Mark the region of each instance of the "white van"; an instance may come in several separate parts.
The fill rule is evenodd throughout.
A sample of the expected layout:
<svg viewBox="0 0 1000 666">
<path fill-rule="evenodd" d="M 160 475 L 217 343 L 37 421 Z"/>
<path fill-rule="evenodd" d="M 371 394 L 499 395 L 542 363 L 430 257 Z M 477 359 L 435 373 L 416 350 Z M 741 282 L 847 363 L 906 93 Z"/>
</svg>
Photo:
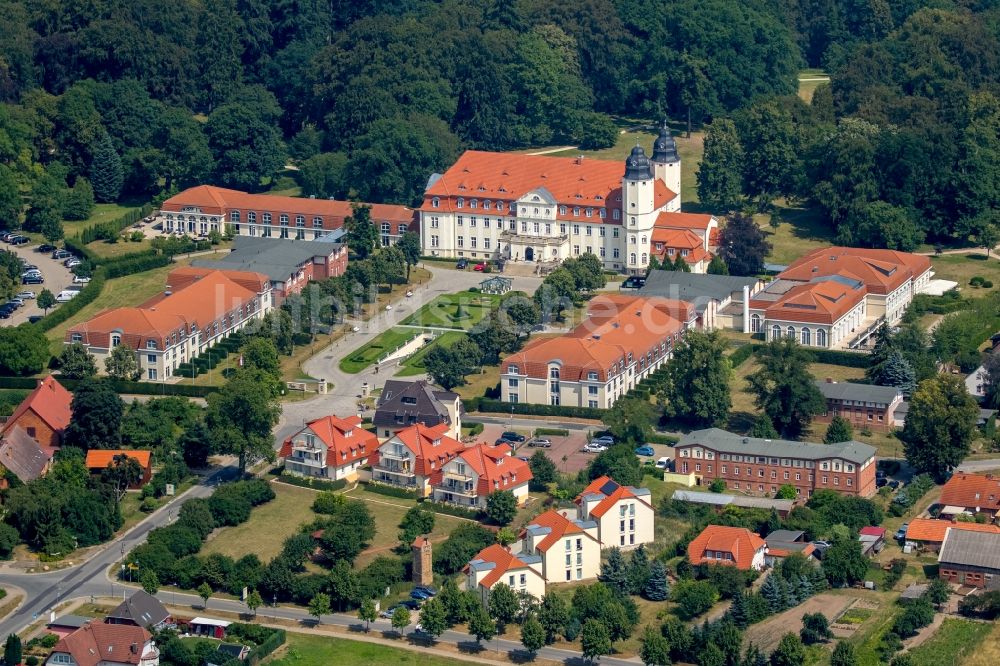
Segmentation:
<svg viewBox="0 0 1000 666">
<path fill-rule="evenodd" d="M 670 468 L 671 460 L 670 456 L 665 456 L 658 459 L 655 464 L 656 467 L 663 470 L 667 470 Z"/>
<path fill-rule="evenodd" d="M 55 300 L 58 302 L 67 302 L 71 300 L 80 293 L 79 291 L 69 290 L 63 290 L 57 295 Z"/>
</svg>

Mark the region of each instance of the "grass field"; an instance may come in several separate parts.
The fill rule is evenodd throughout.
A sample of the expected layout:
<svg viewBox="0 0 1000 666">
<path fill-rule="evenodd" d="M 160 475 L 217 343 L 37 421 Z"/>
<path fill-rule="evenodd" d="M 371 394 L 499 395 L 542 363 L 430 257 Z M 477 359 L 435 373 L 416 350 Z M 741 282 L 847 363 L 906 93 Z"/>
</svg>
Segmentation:
<svg viewBox="0 0 1000 666">
<path fill-rule="evenodd" d="M 304 488 L 277 483 L 272 485 L 276 494 L 275 499 L 256 508 L 252 512 L 250 520 L 238 526 L 224 528 L 213 534 L 200 551 L 202 555 L 217 553 L 228 555 L 236 559 L 250 553 L 256 554 L 262 561 L 267 562 L 280 553 L 284 540 L 297 532 L 300 526 L 316 517 L 310 508 L 317 492 Z"/>
<path fill-rule="evenodd" d="M 500 297 L 495 295 L 461 292 L 457 293 L 439 296 L 399 323 L 407 325 L 430 326 L 468 330 L 480 322 L 489 311 L 499 303 Z"/>
<path fill-rule="evenodd" d="M 991 633 L 982 641 L 975 653 L 967 656 L 965 666 L 995 666 L 1000 660 L 1000 623 L 994 623 Z"/>
<path fill-rule="evenodd" d="M 484 395 L 485 391 L 496 387 L 500 380 L 499 372 L 500 368 L 498 364 L 497 366 L 485 366 L 480 374 L 475 374 L 469 375 L 465 378 L 467 383 L 452 390 L 457 393 L 464 399 L 472 398 Z"/>
<path fill-rule="evenodd" d="M 467 336 L 464 332 L 456 331 L 442 333 L 431 343 L 422 348 L 414 354 L 403 361 L 402 367 L 400 371 L 396 373 L 396 376 L 404 377 L 417 375 L 425 373 L 426 369 L 423 364 L 424 359 L 431 349 L 437 346 L 442 346 L 447 347 Z"/>
<path fill-rule="evenodd" d="M 471 663 L 458 659 L 442 657 L 423 652 L 390 647 L 383 645 L 330 637 L 289 633 L 286 645 L 279 649 L 272 658 L 267 659 L 264 663 L 274 666 L 327 666 L 332 663 L 341 666 L 369 666 L 373 664 L 396 664 L 420 666 L 457 666 Z"/>
<path fill-rule="evenodd" d="M 818 69 L 806 69 L 799 72 L 799 81 L 798 94 L 801 99 L 808 103 L 811 102 L 814 92 L 819 85 L 829 82 L 829 76 L 824 70 Z M 809 80 L 812 79 L 826 79 L 826 81 L 818 80 Z"/>
<path fill-rule="evenodd" d="M 936 278 L 951 280 L 958 282 L 958 286 L 967 297 L 975 297 L 1000 289 L 1000 262 L 995 257 L 987 259 L 985 253 L 970 252 L 961 254 L 943 255 L 932 257 L 932 263 Z M 969 285 L 969 280 L 975 276 L 980 276 L 993 282 L 993 289 L 974 288 Z"/>
<path fill-rule="evenodd" d="M 993 629 L 993 625 L 990 624 L 947 618 L 930 639 L 909 652 L 913 666 L 957 666 L 968 663 L 969 658 L 976 654 L 980 646 Z"/>
<path fill-rule="evenodd" d="M 339 366 L 342 371 L 353 374 L 358 373 L 374 363 L 382 356 L 393 351 L 420 333 L 418 330 L 406 328 L 393 328 L 384 332 L 370 342 L 357 349 L 341 361 Z"/>
<path fill-rule="evenodd" d="M 89 243 L 86 247 L 100 257 L 105 258 L 113 258 L 128 254 L 135 253 L 150 249 L 153 245 L 150 239 L 144 239 L 140 242 L 134 242 L 126 240 L 120 240 L 115 243 L 109 243 L 105 241 L 96 241 Z"/>
<path fill-rule="evenodd" d="M 97 203 L 91 215 L 87 220 L 75 221 L 63 220 L 63 228 L 66 237 L 71 237 L 78 234 L 85 228 L 92 225 L 117 219 L 121 217 L 132 210 L 138 209 L 142 205 L 111 203 Z"/>
<path fill-rule="evenodd" d="M 817 210 L 809 208 L 785 206 L 781 200 L 775 203 L 776 209 L 772 216 L 780 221 L 776 229 L 770 225 L 771 215 L 756 215 L 755 219 L 768 237 L 768 241 L 772 244 L 772 251 L 768 258 L 771 263 L 786 264 L 817 248 L 830 246 L 833 242 L 831 231 L 823 225 Z"/>
</svg>

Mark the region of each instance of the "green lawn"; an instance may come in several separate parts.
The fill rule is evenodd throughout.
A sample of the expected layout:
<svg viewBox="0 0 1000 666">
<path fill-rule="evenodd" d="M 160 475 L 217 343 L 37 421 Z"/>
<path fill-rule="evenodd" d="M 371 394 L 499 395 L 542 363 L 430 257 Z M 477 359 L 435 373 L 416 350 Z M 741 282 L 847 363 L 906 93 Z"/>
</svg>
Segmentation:
<svg viewBox="0 0 1000 666">
<path fill-rule="evenodd" d="M 811 102 L 814 92 L 818 86 L 829 82 L 827 81 L 811 81 L 802 79 L 829 79 L 828 73 L 821 69 L 806 69 L 799 72 L 799 81 L 798 94 L 801 99 L 808 103 Z"/>
<path fill-rule="evenodd" d="M 833 244 L 833 235 L 830 229 L 823 224 L 818 211 L 811 208 L 783 206 L 780 200 L 776 203 L 776 209 L 773 215 L 779 221 L 778 228 L 770 227 L 771 215 L 756 215 L 755 219 L 768 237 L 773 247 L 767 261 L 782 264 L 788 264 L 816 248 L 827 247 Z"/>
<path fill-rule="evenodd" d="M 401 323 L 407 325 L 429 326 L 467 330 L 478 324 L 487 313 L 501 300 L 498 295 L 480 294 L 466 291 L 453 294 L 439 296 L 416 312 L 404 319 Z"/>
<path fill-rule="evenodd" d="M 393 328 L 384 332 L 367 344 L 357 349 L 348 356 L 341 360 L 339 366 L 342 371 L 353 374 L 358 373 L 374 363 L 382 356 L 393 351 L 420 333 L 417 329 L 401 328 Z"/>
<path fill-rule="evenodd" d="M 995 258 L 987 259 L 984 253 L 971 251 L 968 253 L 936 256 L 932 258 L 932 265 L 935 273 L 935 277 L 955 281 L 966 296 L 971 297 L 981 296 L 1000 288 L 1000 262 Z M 993 285 L 992 289 L 974 288 L 969 285 L 969 280 L 977 275 L 991 281 Z"/>
<path fill-rule="evenodd" d="M 326 666 L 333 664 L 340 666 L 370 666 L 374 664 L 411 664 L 415 666 L 457 666 L 471 662 L 456 659 L 436 656 L 423 651 L 415 651 L 382 645 L 326 636 L 319 636 L 289 633 L 286 645 L 278 651 L 274 657 L 263 662 L 275 666 Z"/>
<path fill-rule="evenodd" d="M 427 372 L 423 364 L 424 359 L 431 349 L 437 346 L 443 346 L 448 347 L 466 336 L 465 332 L 455 331 L 442 333 L 431 343 L 422 348 L 414 354 L 403 361 L 402 368 L 396 375 L 402 377 L 418 375 Z"/>
<path fill-rule="evenodd" d="M 228 555 L 236 559 L 250 553 L 258 555 L 262 561 L 267 562 L 279 554 L 286 538 L 296 533 L 301 525 L 314 519 L 317 515 L 310 509 L 317 492 L 304 488 L 277 483 L 272 486 L 276 494 L 275 499 L 253 509 L 250 520 L 238 526 L 226 527 L 215 533 L 200 551 L 201 555 L 216 553 Z"/>
<path fill-rule="evenodd" d="M 105 222 L 117 219 L 131 211 L 140 208 L 142 205 L 134 205 L 114 203 L 97 203 L 92 214 L 87 220 L 79 221 L 74 221 L 64 220 L 63 225 L 65 236 L 70 237 L 80 233 L 84 228 L 98 223 Z"/>
<path fill-rule="evenodd" d="M 976 652 L 981 644 L 992 629 L 992 624 L 947 618 L 931 638 L 909 653 L 914 666 L 958 666 L 966 663 L 967 659 Z"/>
</svg>

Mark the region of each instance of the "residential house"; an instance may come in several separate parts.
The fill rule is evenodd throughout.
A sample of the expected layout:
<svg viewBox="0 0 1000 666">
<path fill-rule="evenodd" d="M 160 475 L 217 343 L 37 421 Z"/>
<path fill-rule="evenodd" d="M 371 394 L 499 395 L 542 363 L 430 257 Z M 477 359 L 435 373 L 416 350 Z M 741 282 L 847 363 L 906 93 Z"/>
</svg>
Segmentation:
<svg viewBox="0 0 1000 666">
<path fill-rule="evenodd" d="M 949 582 L 972 587 L 996 589 L 1000 586 L 1000 534 L 948 528 L 938 558 L 940 578 Z"/>
<path fill-rule="evenodd" d="M 88 470 L 93 474 L 99 475 L 112 463 L 117 456 L 124 455 L 136 461 L 142 469 L 142 475 L 139 481 L 129 488 L 138 489 L 148 483 L 152 475 L 152 452 L 148 450 L 138 450 L 92 449 L 87 452 L 85 463 Z"/>
<path fill-rule="evenodd" d="M 691 565 L 707 564 L 726 565 L 735 566 L 742 570 L 762 570 L 765 565 L 766 542 L 756 534 L 745 528 L 709 525 L 688 544 L 687 555 Z"/>
<path fill-rule="evenodd" d="M 799 497 L 808 498 L 817 489 L 829 489 L 845 494 L 869 497 L 875 493 L 876 449 L 866 444 L 855 441 L 827 445 L 792 441 L 747 437 L 715 428 L 688 432 L 675 446 L 677 472 L 684 474 L 693 472 L 701 477 L 702 484 L 707 485 L 716 479 L 724 480 L 729 488 L 751 494 L 774 495 L 782 485 L 794 486 Z"/>
<path fill-rule="evenodd" d="M 480 443 L 459 451 L 455 457 L 442 466 L 442 475 L 439 483 L 434 484 L 432 497 L 436 501 L 451 503 L 478 509 L 485 509 L 489 495 L 497 491 L 511 491 L 519 504 L 523 504 L 528 498 L 528 486 L 532 476 L 528 463 L 513 456 L 511 447 L 507 445 L 492 445 Z"/>
<path fill-rule="evenodd" d="M 862 553 L 869 557 L 874 557 L 884 549 L 886 532 L 885 528 L 874 526 L 866 526 L 860 530 L 858 539 L 861 544 Z"/>
<path fill-rule="evenodd" d="M 344 418 L 330 415 L 309 422 L 300 430 L 283 441 L 278 455 L 284 462 L 286 471 L 294 475 L 333 480 L 355 480 L 358 476 L 358 470 L 367 463 L 368 457 L 378 449 L 379 443 L 376 434 L 362 427 L 362 419 L 355 415 Z"/>
<path fill-rule="evenodd" d="M 61 447 L 63 434 L 71 419 L 71 410 L 72 394 L 63 387 L 53 376 L 49 375 L 42 379 L 33 391 L 24 399 L 4 422 L 0 431 L 0 436 L 4 436 L 14 427 L 21 427 L 28 436 L 34 439 L 43 447 L 50 451 Z"/>
<path fill-rule="evenodd" d="M 610 408 L 614 402 L 669 359 L 675 346 L 687 329 L 696 325 L 695 309 L 685 302 L 620 294 L 601 294 L 588 301 L 588 318 L 570 332 L 559 337 L 538 339 L 528 342 L 523 349 L 506 357 L 501 364 L 501 399 L 510 403 L 524 403 L 596 408 Z"/>
<path fill-rule="evenodd" d="M 159 651 L 149 631 L 141 627 L 91 622 L 84 625 L 72 633 L 60 639 L 45 662 L 46 666 L 159 666 Z"/>
<path fill-rule="evenodd" d="M 826 402 L 826 410 L 813 418 L 817 423 L 830 423 L 834 417 L 839 416 L 848 420 L 854 428 L 867 428 L 878 431 L 888 431 L 894 428 L 895 421 L 894 414 L 903 401 L 902 393 L 899 388 L 847 382 L 835 382 L 830 379 L 815 381 Z"/>
<path fill-rule="evenodd" d="M 938 552 L 949 529 L 991 533 L 1000 535 L 1000 526 L 993 524 L 985 524 L 968 521 L 963 521 L 943 519 L 916 518 L 909 521 L 905 537 L 905 542 L 915 544 L 926 550 Z"/>
<path fill-rule="evenodd" d="M 61 639 L 69 635 L 78 630 L 85 625 L 96 620 L 92 617 L 88 617 L 70 614 L 57 617 L 46 624 L 46 628 L 49 633 L 53 633 Z"/>
<path fill-rule="evenodd" d="M 535 517 L 522 531 L 520 535 L 522 542 L 521 555 L 537 555 L 542 561 L 542 572 L 546 583 L 552 583 L 595 579 L 600 571 L 601 547 L 598 538 L 598 527 L 596 522 L 571 519 L 555 510 L 549 510 Z"/>
<path fill-rule="evenodd" d="M 657 218 L 651 237 L 652 238 L 650 252 L 661 264 L 676 263 L 678 259 L 682 259 L 690 269 L 691 274 L 706 274 L 713 255 L 713 242 L 717 242 L 718 221 L 713 215 L 673 212 L 662 212 Z"/>
<path fill-rule="evenodd" d="M 325 242 L 325 238 L 313 243 L 298 243 L 293 240 L 285 240 L 273 238 L 261 238 L 241 235 L 234 238 L 232 252 L 220 259 L 195 258 L 191 266 L 224 270 L 262 273 L 270 279 L 272 293 L 277 306 L 290 295 L 300 293 L 310 281 L 319 281 L 342 275 L 347 268 L 348 252 L 346 244 L 338 242 Z"/>
<path fill-rule="evenodd" d="M 213 231 L 221 233 L 229 227 L 236 236 L 305 240 L 321 240 L 332 233 L 343 231 L 345 219 L 353 215 L 353 202 L 319 198 L 292 197 L 267 194 L 255 194 L 209 185 L 201 185 L 184 190 L 163 202 L 156 218 L 166 233 L 182 233 L 205 236 Z M 414 211 L 406 206 L 386 204 L 362 204 L 370 207 L 370 219 L 379 231 L 382 246 L 394 244 L 414 223 Z"/>
<path fill-rule="evenodd" d="M 509 547 L 493 544 L 480 551 L 463 570 L 467 577 L 466 589 L 477 593 L 483 603 L 487 602 L 490 591 L 500 583 L 506 584 L 516 592 L 524 592 L 539 600 L 544 596 L 546 587 L 543 572 L 542 557 L 535 554 L 514 554 Z"/>
<path fill-rule="evenodd" d="M 149 381 L 163 381 L 174 375 L 181 365 L 204 353 L 233 333 L 263 318 L 274 306 L 270 279 L 263 273 L 191 267 L 173 269 L 167 276 L 167 286 L 164 292 L 137 307 L 121 307 L 102 311 L 87 321 L 68 327 L 64 340 L 65 344 L 82 343 L 95 358 L 98 368 L 103 371 L 105 360 L 116 346 L 126 345 L 136 352 L 142 379 Z"/>
<path fill-rule="evenodd" d="M 104 622 L 110 624 L 130 625 L 144 628 L 153 631 L 158 631 L 174 624 L 171 614 L 156 597 L 142 590 L 138 590 L 120 604 L 106 616 Z"/>
<path fill-rule="evenodd" d="M 768 566 L 773 566 L 793 553 L 799 553 L 807 558 L 815 558 L 816 547 L 806 538 L 805 532 L 790 530 L 780 529 L 772 532 L 766 536 L 764 540 L 766 545 L 765 562 Z"/>
<path fill-rule="evenodd" d="M 434 428 L 442 423 L 448 425 L 447 434 L 454 439 L 461 439 L 461 427 L 462 405 L 460 396 L 453 392 L 437 389 L 424 380 L 408 382 L 397 380 L 387 380 L 377 402 L 373 422 L 380 437 L 390 437 L 395 433 L 418 423 Z"/>
<path fill-rule="evenodd" d="M 603 548 L 616 547 L 628 549 L 653 542 L 655 514 L 649 489 L 624 486 L 605 475 L 594 480 L 574 499 L 578 507 L 578 514 L 581 520 L 596 522 L 598 527 L 598 540 Z"/>
<path fill-rule="evenodd" d="M 748 320 L 750 299 L 763 288 L 764 283 L 760 278 L 690 273 L 679 271 L 654 270 L 647 276 L 643 285 L 638 292 L 640 296 L 665 298 L 691 303 L 697 314 L 697 327 L 709 330 L 717 328 L 743 330 L 743 322 Z"/>
<path fill-rule="evenodd" d="M 995 520 L 1000 509 L 1000 478 L 991 474 L 975 474 L 963 472 L 957 472 L 943 485 L 940 502 L 943 506 L 941 516 L 953 516 L 961 514 L 977 515 L 981 513 L 987 515 L 991 520 Z"/>
<path fill-rule="evenodd" d="M 7 481 L 5 472 L 12 474 L 23 483 L 27 483 L 45 475 L 51 466 L 53 449 L 41 445 L 22 428 L 16 425 L 5 430 L 4 434 L 0 437 L 0 488 L 6 487 Z"/>
<path fill-rule="evenodd" d="M 449 436 L 450 424 L 444 423 L 432 427 L 418 423 L 399 431 L 381 444 L 369 459 L 372 469 L 372 481 L 394 485 L 412 490 L 425 497 L 431 493 L 434 486 L 440 485 L 443 477 L 443 467 L 466 448 L 461 442 Z"/>
</svg>

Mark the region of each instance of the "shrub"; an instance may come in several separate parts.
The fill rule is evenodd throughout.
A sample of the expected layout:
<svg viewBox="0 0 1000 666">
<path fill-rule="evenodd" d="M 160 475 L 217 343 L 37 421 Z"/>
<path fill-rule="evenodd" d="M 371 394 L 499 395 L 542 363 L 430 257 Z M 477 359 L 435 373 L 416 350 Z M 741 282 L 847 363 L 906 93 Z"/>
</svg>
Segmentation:
<svg viewBox="0 0 1000 666">
<path fill-rule="evenodd" d="M 150 496 L 143 499 L 140 505 L 140 510 L 146 513 L 150 513 L 158 508 L 159 504 L 155 498 Z"/>
<path fill-rule="evenodd" d="M 404 499 L 419 499 L 418 493 L 415 491 L 384 484 L 372 482 L 366 484 L 366 490 L 387 496 Z"/>
<path fill-rule="evenodd" d="M 290 485 L 327 491 L 333 491 L 345 488 L 347 484 L 346 480 L 342 479 L 333 481 L 304 477 L 282 472 L 279 476 L 279 481 Z"/>
<path fill-rule="evenodd" d="M 420 507 L 434 512 L 443 514 L 471 519 L 480 522 L 485 519 L 485 515 L 482 511 L 463 507 L 445 503 L 434 502 L 429 500 L 426 500 L 420 503 Z"/>
</svg>

